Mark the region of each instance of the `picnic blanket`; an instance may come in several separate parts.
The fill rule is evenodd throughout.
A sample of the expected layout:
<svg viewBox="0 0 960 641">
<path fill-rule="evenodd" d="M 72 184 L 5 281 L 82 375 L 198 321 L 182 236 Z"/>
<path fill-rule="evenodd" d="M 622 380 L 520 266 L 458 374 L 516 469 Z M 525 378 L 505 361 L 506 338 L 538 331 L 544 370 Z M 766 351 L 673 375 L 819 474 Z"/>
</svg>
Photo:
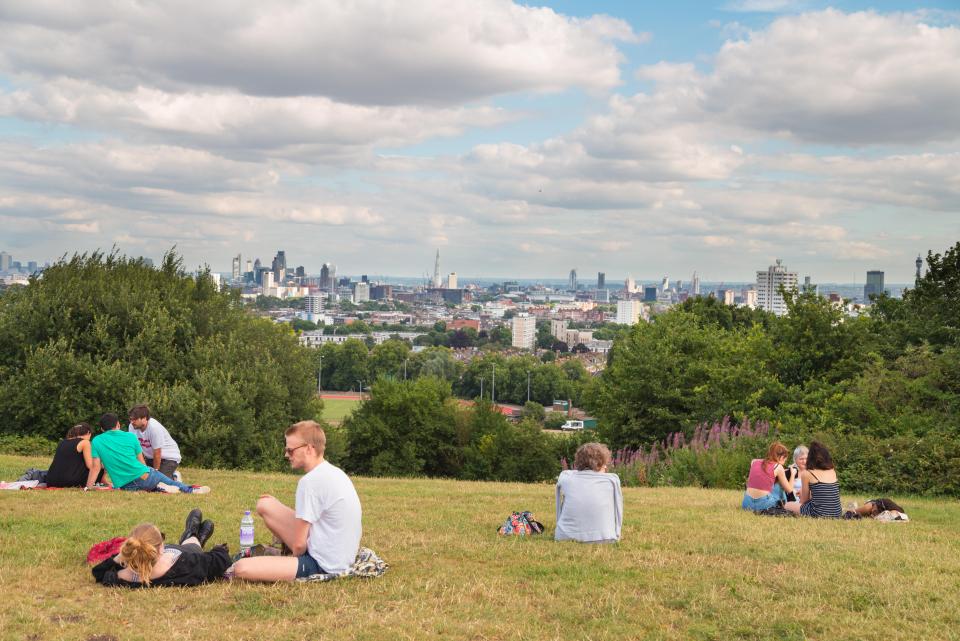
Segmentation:
<svg viewBox="0 0 960 641">
<path fill-rule="evenodd" d="M 347 577 L 370 578 L 375 578 L 384 574 L 389 567 L 387 563 L 379 557 L 370 548 L 360 547 L 354 564 L 345 571 L 338 573 L 320 573 L 295 579 L 299 582 L 325 582 Z"/>
</svg>

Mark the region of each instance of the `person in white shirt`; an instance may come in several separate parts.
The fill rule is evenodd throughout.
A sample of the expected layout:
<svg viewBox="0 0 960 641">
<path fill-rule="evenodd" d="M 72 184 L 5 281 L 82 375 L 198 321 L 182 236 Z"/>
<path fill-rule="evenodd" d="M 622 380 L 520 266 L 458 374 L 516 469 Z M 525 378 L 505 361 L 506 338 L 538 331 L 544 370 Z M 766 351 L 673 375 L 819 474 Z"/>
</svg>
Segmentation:
<svg viewBox="0 0 960 641">
<path fill-rule="evenodd" d="M 337 573 L 347 570 L 355 561 L 362 533 L 360 501 L 352 482 L 344 472 L 324 459 L 326 437 L 323 429 L 315 421 L 301 421 L 289 427 L 285 433 L 285 455 L 293 469 L 299 469 L 305 472 L 297 484 L 295 510 L 288 507 L 272 496 L 265 494 L 260 497 L 256 510 L 270 531 L 288 547 L 294 556 L 262 556 L 239 559 L 233 567 L 233 578 L 269 582 L 286 581 L 321 573 Z"/>
<path fill-rule="evenodd" d="M 566 470 L 560 473 L 556 488 L 556 508 L 557 516 L 555 540 L 573 540 L 585 543 L 606 543 L 618 541 L 621 536 L 623 513 L 623 500 L 619 475 L 606 472 L 611 460 L 611 454 L 608 448 L 600 443 L 587 443 L 580 446 L 575 455 L 574 470 Z"/>
<path fill-rule="evenodd" d="M 166 428 L 158 421 L 150 416 L 150 411 L 148 405 L 137 405 L 130 410 L 128 432 L 134 433 L 140 443 L 146 464 L 170 478 L 174 478 L 175 472 L 181 461 L 181 456 L 179 447 Z"/>
</svg>

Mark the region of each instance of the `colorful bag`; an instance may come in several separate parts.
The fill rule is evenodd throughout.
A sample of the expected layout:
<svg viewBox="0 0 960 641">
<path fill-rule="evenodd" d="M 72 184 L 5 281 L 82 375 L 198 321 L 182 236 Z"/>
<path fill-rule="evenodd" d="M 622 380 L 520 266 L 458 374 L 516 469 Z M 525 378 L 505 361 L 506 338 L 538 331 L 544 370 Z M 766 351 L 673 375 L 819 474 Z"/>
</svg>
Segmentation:
<svg viewBox="0 0 960 641">
<path fill-rule="evenodd" d="M 542 534 L 544 530 L 543 525 L 534 519 L 534 515 L 528 511 L 516 512 L 515 510 L 498 529 L 498 534 L 503 535 L 509 535 L 524 536 L 534 534 Z"/>
<path fill-rule="evenodd" d="M 112 557 L 118 554 L 127 537 L 116 537 L 111 539 L 94 544 L 88 552 L 86 560 L 88 564 L 97 564 L 108 558 Z"/>
</svg>

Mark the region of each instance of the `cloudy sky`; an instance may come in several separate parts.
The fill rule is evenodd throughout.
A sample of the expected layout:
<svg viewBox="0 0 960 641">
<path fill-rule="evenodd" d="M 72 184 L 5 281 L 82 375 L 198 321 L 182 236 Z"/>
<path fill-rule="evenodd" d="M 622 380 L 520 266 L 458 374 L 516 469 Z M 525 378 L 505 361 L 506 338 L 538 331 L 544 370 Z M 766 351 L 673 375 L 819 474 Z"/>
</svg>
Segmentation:
<svg viewBox="0 0 960 641">
<path fill-rule="evenodd" d="M 707 280 L 749 280 L 776 257 L 819 282 L 863 282 L 866 269 L 883 269 L 889 282 L 909 282 L 916 254 L 942 250 L 960 240 L 960 14 L 955 1 L 928 4 L 750 0 L 662 3 L 561 1 L 529 6 L 502 0 L 195 0 L 70 2 L 66 0 L 6 0 L 0 4 L 0 247 L 24 261 L 101 248 L 157 258 L 174 245 L 190 267 L 204 263 L 228 272 L 232 255 L 269 260 L 277 249 L 312 273 L 329 260 L 342 272 L 418 276 L 431 271 L 439 247 L 443 269 L 466 276 L 563 278 L 575 266 L 583 279 L 604 270 L 609 278 L 688 278 L 695 269 Z"/>
</svg>

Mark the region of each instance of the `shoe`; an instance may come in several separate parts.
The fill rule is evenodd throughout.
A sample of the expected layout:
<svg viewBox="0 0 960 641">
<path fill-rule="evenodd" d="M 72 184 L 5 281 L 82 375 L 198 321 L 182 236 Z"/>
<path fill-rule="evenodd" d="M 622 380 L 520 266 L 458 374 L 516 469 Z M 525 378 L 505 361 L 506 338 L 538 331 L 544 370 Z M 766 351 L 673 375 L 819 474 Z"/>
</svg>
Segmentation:
<svg viewBox="0 0 960 641">
<path fill-rule="evenodd" d="M 205 547 L 206 542 L 211 538 L 215 528 L 214 523 L 210 520 L 205 520 L 199 525 L 199 529 L 197 535 L 201 548 Z"/>
<path fill-rule="evenodd" d="M 157 484 L 156 489 L 162 492 L 172 494 L 179 493 L 180 491 L 179 487 L 161 482 Z"/>
<path fill-rule="evenodd" d="M 203 519 L 201 510 L 198 508 L 194 508 L 187 516 L 185 524 L 185 529 L 178 542 L 181 544 L 187 539 L 191 537 L 195 537 L 199 538 L 199 532 Z"/>
<path fill-rule="evenodd" d="M 205 494 L 210 493 L 211 489 L 209 486 L 192 486 L 192 494 Z"/>
</svg>

